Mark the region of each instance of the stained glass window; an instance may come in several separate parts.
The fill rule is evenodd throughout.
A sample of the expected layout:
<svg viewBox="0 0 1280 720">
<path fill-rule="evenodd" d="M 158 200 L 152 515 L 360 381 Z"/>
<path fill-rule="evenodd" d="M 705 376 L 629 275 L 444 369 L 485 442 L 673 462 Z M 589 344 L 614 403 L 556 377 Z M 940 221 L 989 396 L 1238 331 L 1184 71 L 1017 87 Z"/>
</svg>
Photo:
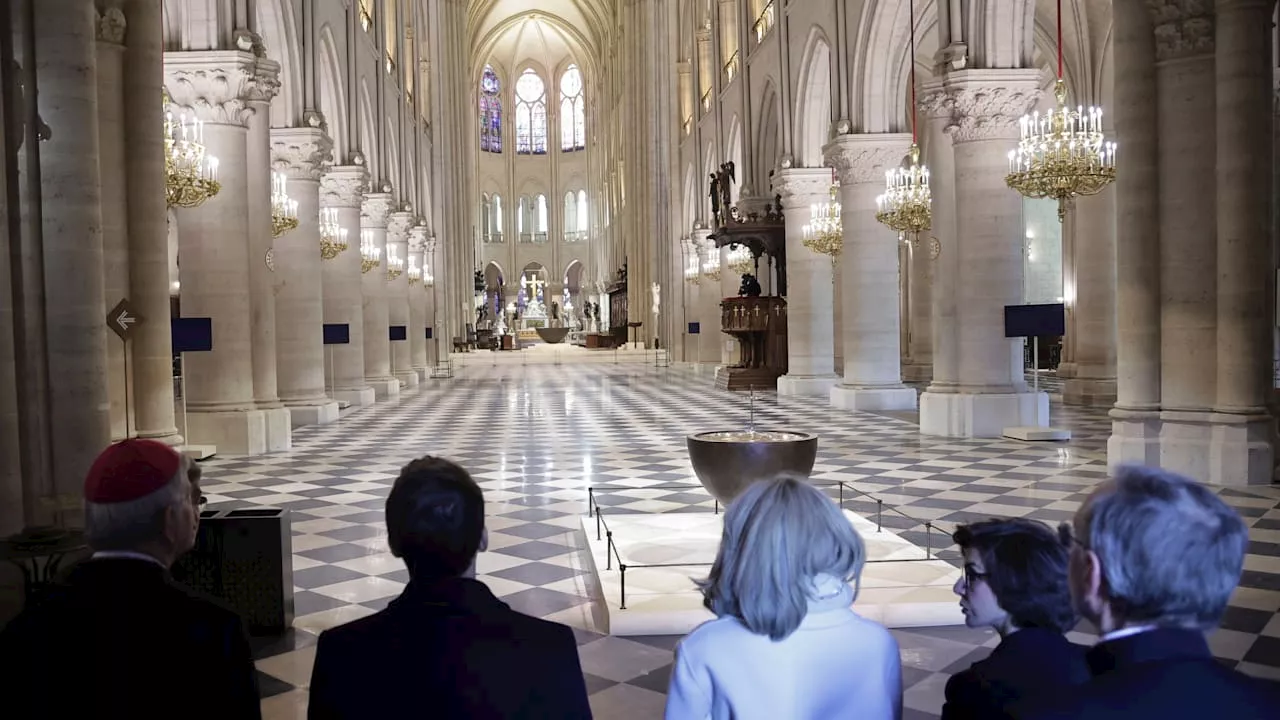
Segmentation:
<svg viewBox="0 0 1280 720">
<path fill-rule="evenodd" d="M 500 81 L 491 66 L 486 66 L 482 74 L 480 86 L 480 103 L 481 147 L 482 151 L 502 153 L 502 102 L 500 93 L 501 89 Z"/>
<path fill-rule="evenodd" d="M 516 83 L 516 128 L 517 154 L 545 154 L 547 150 L 547 118 L 545 84 L 533 69 L 526 69 Z"/>
<path fill-rule="evenodd" d="M 560 85 L 561 93 L 561 102 L 560 115 L 562 151 L 573 151 L 585 148 L 585 102 L 581 72 L 576 65 L 571 65 L 562 76 Z"/>
</svg>

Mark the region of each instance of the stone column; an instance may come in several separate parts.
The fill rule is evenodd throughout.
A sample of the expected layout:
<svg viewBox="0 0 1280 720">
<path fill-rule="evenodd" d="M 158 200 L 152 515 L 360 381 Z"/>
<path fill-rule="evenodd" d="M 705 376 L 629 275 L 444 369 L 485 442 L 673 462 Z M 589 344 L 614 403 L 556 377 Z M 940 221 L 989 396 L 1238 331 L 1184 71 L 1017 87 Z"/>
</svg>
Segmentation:
<svg viewBox="0 0 1280 720">
<path fill-rule="evenodd" d="M 271 100 L 280 89 L 279 64 L 265 58 L 258 58 L 254 70 L 257 79 L 249 93 L 249 107 L 254 111 L 248 122 L 247 166 L 249 250 L 248 274 L 251 291 L 250 299 L 253 377 L 255 405 L 265 413 L 267 449 L 270 453 L 291 448 L 292 413 L 279 401 L 278 386 L 276 309 L 275 242 L 271 227 L 272 157 L 270 119 Z"/>
<path fill-rule="evenodd" d="M 131 304 L 147 322 L 135 327 L 130 348 L 132 399 L 135 435 L 177 446 L 185 441 L 176 428 L 172 354 L 167 207 L 164 198 L 164 148 L 162 135 L 154 130 L 163 125 L 163 104 L 155 99 L 161 96 L 164 80 L 161 7 L 151 0 L 129 0 L 126 7 L 134 32 L 130 34 L 124 57 L 123 91 L 125 152 L 124 157 L 127 214 L 128 280 Z"/>
<path fill-rule="evenodd" d="M 410 365 L 417 374 L 419 381 L 425 381 L 429 375 L 427 344 L 425 336 L 426 320 L 426 296 L 425 287 L 420 279 L 410 284 L 408 289 L 409 309 L 409 329 Z M 428 238 L 427 226 L 419 225 L 410 229 L 409 254 L 409 261 L 422 272 L 426 272 L 425 249 Z"/>
<path fill-rule="evenodd" d="M 699 293 L 699 309 L 700 335 L 696 342 L 699 362 L 715 364 L 721 360 L 720 349 L 721 340 L 719 303 L 722 299 L 722 289 L 721 280 L 704 274 L 701 278 Z M 700 228 L 692 230 L 692 240 L 698 247 L 700 267 L 705 267 L 715 259 L 718 263 L 719 253 L 710 237 L 711 230 Z"/>
<path fill-rule="evenodd" d="M 104 271 L 104 303 L 109 308 L 130 295 L 127 219 L 127 198 L 123 92 L 123 55 L 126 27 L 125 16 L 119 7 L 109 6 L 95 18 L 97 34 L 97 79 L 99 170 L 102 187 L 102 232 Z M 106 339 L 107 363 L 106 375 L 110 408 L 111 439 L 115 442 L 133 433 L 133 383 L 128 377 L 126 355 L 130 349 L 113 334 Z"/>
<path fill-rule="evenodd" d="M 786 228 L 788 372 L 777 381 L 778 394 L 828 397 L 838 380 L 834 367 L 834 338 L 831 332 L 834 294 L 831 257 L 814 252 L 803 245 L 803 227 L 810 222 L 810 206 L 828 200 L 832 181 L 830 168 L 796 168 L 782 170 L 774 176 L 774 190 L 781 195 Z"/>
<path fill-rule="evenodd" d="M 178 210 L 181 299 L 183 317 L 211 317 L 214 342 L 212 352 L 190 353 L 184 356 L 187 400 L 188 442 L 215 446 L 222 454 L 255 455 L 267 452 L 266 418 L 254 402 L 249 269 L 250 257 L 248 214 L 247 124 L 253 112 L 246 102 L 255 87 L 257 58 L 249 51 L 198 51 L 167 53 L 165 59 L 166 82 L 176 112 L 194 112 L 204 123 L 204 142 L 209 152 L 219 159 L 220 192 L 198 207 Z"/>
<path fill-rule="evenodd" d="M 1270 256 L 1270 237 L 1273 197 L 1270 166 L 1258 158 L 1272 158 L 1272 12 L 1275 4 L 1264 0 L 1216 0 L 1216 19 L 1217 227 L 1217 319 L 1215 425 L 1210 445 L 1208 481 L 1220 484 L 1264 484 L 1272 481 L 1275 455 L 1275 427 L 1268 408 L 1273 384 L 1270 302 L 1275 281 L 1269 264 L 1261 260 Z"/>
<path fill-rule="evenodd" d="M 843 261 L 844 377 L 830 392 L 831 405 L 846 410 L 900 410 L 916 408 L 916 390 L 902 385 L 899 288 L 899 254 L 897 234 L 876 220 L 876 198 L 885 191 L 885 171 L 902 164 L 911 142 L 910 134 L 841 135 L 823 149 L 828 162 L 836 168 L 841 182 L 844 244 L 841 256 Z"/>
<path fill-rule="evenodd" d="M 363 164 L 332 167 L 321 179 L 321 207 L 336 209 L 339 227 L 346 230 L 348 247 L 336 257 L 322 263 L 323 320 L 325 324 L 347 325 L 350 343 L 343 345 L 332 345 L 325 348 L 326 375 L 332 386 L 331 395 L 336 401 L 358 407 L 374 404 L 375 393 L 365 380 L 364 347 L 364 328 L 361 291 L 360 214 L 364 191 L 367 187 L 368 173 Z"/>
<path fill-rule="evenodd" d="M 386 283 L 386 247 L 388 215 L 393 207 L 393 199 L 389 193 L 366 193 L 362 206 L 361 217 L 361 233 L 368 232 L 374 246 L 381 253 L 378 266 L 363 273 L 361 283 L 364 332 L 364 357 L 366 381 L 375 390 L 376 398 L 380 400 L 399 396 L 399 383 L 391 374 L 391 348 L 389 340 L 389 322 Z"/>
<path fill-rule="evenodd" d="M 925 158 L 932 175 L 932 226 L 927 239 L 927 247 L 917 247 L 916 251 L 929 258 L 931 271 L 929 321 L 931 329 L 931 361 L 929 393 L 954 393 L 959 382 L 958 367 L 956 288 L 955 279 L 957 275 L 955 158 L 954 147 L 946 131 L 952 121 L 949 94 L 941 81 L 924 84 L 919 103 L 920 109 L 926 118 Z"/>
<path fill-rule="evenodd" d="M 1068 273 L 1064 272 L 1064 298 L 1071 321 L 1068 331 L 1072 352 L 1072 373 L 1064 382 L 1063 403 L 1109 407 L 1116 402 L 1116 195 L 1113 185 L 1097 196 L 1077 198 L 1072 204 L 1064 238 L 1069 232 L 1071 253 Z"/>
<path fill-rule="evenodd" d="M 298 227 L 276 239 L 274 257 L 276 281 L 277 380 L 281 402 L 290 410 L 292 427 L 330 423 L 338 418 L 338 404 L 327 397 L 324 374 L 322 263 L 319 232 L 319 201 L 320 179 L 332 150 L 332 142 L 323 129 L 308 127 L 271 130 L 273 168 L 287 177 L 289 196 L 298 203 Z"/>
<path fill-rule="evenodd" d="M 1139 3 L 1118 3 L 1114 5 L 1115 106 L 1113 114 L 1120 150 L 1120 170 L 1116 180 L 1117 237 L 1125 240 L 1117 243 L 1117 402 L 1111 413 L 1113 431 L 1108 443 L 1108 460 L 1112 465 L 1127 462 L 1154 465 L 1159 463 L 1159 437 L 1161 328 L 1160 309 L 1161 296 L 1159 207 L 1160 179 L 1158 159 L 1160 113 L 1156 105 L 1155 39 L 1148 8 Z"/>
<path fill-rule="evenodd" d="M 407 336 L 409 325 L 409 288 L 407 271 L 408 265 L 408 231 L 417 218 L 412 212 L 406 210 L 389 214 L 385 259 L 396 256 L 404 262 L 399 276 L 391 277 L 388 264 L 384 262 L 387 277 L 386 292 L 389 326 L 406 328 L 406 340 L 391 342 L 391 370 L 393 375 L 403 386 L 413 388 L 418 384 L 418 374 L 412 369 L 410 340 Z"/>
<path fill-rule="evenodd" d="M 437 285 L 440 275 L 440 244 L 435 235 L 429 235 L 424 246 L 423 264 L 424 270 L 424 288 L 423 292 L 424 326 L 432 328 L 433 337 L 425 343 L 428 362 L 428 378 L 431 374 L 431 370 L 440 360 L 444 341 L 441 336 L 444 319 L 439 309 L 443 300 L 439 297 Z M 429 284 L 425 279 L 429 273 L 431 277 Z"/>
<path fill-rule="evenodd" d="M 106 375 L 107 358 L 103 268 L 102 191 L 99 175 L 98 92 L 96 74 L 95 9 L 90 0 L 49 0 L 32 4 L 35 34 L 40 45 L 36 63 L 40 114 L 53 133 L 40 149 L 41 226 L 45 277 L 44 310 L 48 351 L 49 402 L 55 503 L 62 509 L 79 508 L 85 474 L 98 453 L 109 443 L 111 434 Z"/>
<path fill-rule="evenodd" d="M 920 426 L 924 434 L 965 437 L 997 437 L 1010 426 L 1038 426 L 1048 423 L 1048 395 L 1028 392 L 1023 374 L 1022 340 L 1004 337 L 1004 306 L 1022 303 L 1023 286 L 1022 231 L 1022 197 L 1005 185 L 1009 149 L 1017 143 L 1019 118 L 1037 103 L 1039 95 L 1039 70 L 967 70 L 948 73 L 945 84 L 952 110 L 951 134 L 954 145 L 954 179 L 957 214 L 954 253 L 955 292 L 958 382 L 953 392 L 939 392 L 933 385 L 921 398 Z M 936 176 L 943 185 L 952 178 Z M 953 247 L 943 247 L 943 253 L 952 253 Z"/>
<path fill-rule="evenodd" d="M 903 380 L 915 382 L 926 382 L 932 379 L 933 352 L 932 297 L 936 251 L 940 246 L 935 240 L 935 232 L 931 229 L 910 240 L 908 252 L 909 259 L 909 325 L 910 329 L 906 363 L 903 368 Z"/>
</svg>

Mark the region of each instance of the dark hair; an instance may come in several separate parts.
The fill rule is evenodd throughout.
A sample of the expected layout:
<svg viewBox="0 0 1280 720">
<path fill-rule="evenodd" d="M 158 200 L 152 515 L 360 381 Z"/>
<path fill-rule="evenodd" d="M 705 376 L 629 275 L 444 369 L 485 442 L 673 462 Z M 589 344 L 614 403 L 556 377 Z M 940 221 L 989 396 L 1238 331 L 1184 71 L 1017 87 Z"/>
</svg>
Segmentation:
<svg viewBox="0 0 1280 720">
<path fill-rule="evenodd" d="M 431 578 L 457 577 L 467 570 L 479 549 L 484 525 L 484 499 L 481 489 L 464 469 L 451 461 L 430 456 L 425 456 L 406 464 L 395 482 L 386 503 L 386 524 L 392 553 L 404 560 L 412 577 Z"/>
<path fill-rule="evenodd" d="M 1008 613 L 1013 624 L 1019 628 L 1043 628 L 1065 633 L 1075 625 L 1076 617 L 1072 607 L 1067 574 L 1069 548 L 1056 533 L 1043 523 L 1021 518 L 994 519 L 957 527 L 952 537 L 962 550 L 973 548 L 983 561 L 987 582 L 1002 609 Z"/>
</svg>

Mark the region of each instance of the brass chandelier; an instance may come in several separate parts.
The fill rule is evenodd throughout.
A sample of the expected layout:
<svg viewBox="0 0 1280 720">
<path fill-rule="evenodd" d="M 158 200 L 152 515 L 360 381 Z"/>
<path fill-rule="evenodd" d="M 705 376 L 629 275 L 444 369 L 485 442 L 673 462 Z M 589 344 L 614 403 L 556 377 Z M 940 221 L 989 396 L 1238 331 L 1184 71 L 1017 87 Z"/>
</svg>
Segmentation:
<svg viewBox="0 0 1280 720">
<path fill-rule="evenodd" d="M 910 67 L 912 143 L 908 152 L 909 164 L 905 167 L 898 167 L 886 172 L 886 192 L 877 198 L 876 220 L 903 235 L 908 233 L 915 235 L 931 228 L 931 194 L 929 169 L 920 162 L 917 121 L 914 22 L 914 0 L 909 2 L 910 48 Z"/>
<path fill-rule="evenodd" d="M 1026 197 L 1035 199 L 1052 198 L 1059 202 L 1058 214 L 1060 222 L 1065 219 L 1066 202 L 1077 196 L 1087 196 L 1099 193 L 1116 178 L 1116 143 L 1106 141 L 1102 128 L 1102 108 L 1078 106 L 1074 109 L 1066 106 L 1067 90 L 1063 75 L 1062 20 L 1062 2 L 1057 0 L 1058 35 L 1058 69 L 1054 91 L 1058 107 L 1042 115 L 1037 111 L 1020 119 L 1021 137 L 1017 149 L 1009 152 L 1009 172 L 1006 178 L 1007 185 Z"/>
<path fill-rule="evenodd" d="M 815 253 L 828 255 L 833 263 L 843 250 L 842 206 L 839 200 L 839 184 L 833 177 L 829 202 L 812 204 L 810 210 L 810 223 L 803 227 L 803 245 Z"/>
<path fill-rule="evenodd" d="M 699 262 L 698 254 L 695 248 L 690 255 L 688 248 L 692 245 L 685 243 L 686 259 L 684 270 L 684 276 L 685 282 L 694 285 L 699 285 L 702 272 Z"/>
<path fill-rule="evenodd" d="M 719 262 L 719 252 L 714 252 L 709 255 L 708 260 L 702 264 L 701 269 L 702 275 L 714 281 L 719 281 L 721 278 L 721 270 Z"/>
<path fill-rule="evenodd" d="M 731 248 L 728 259 L 728 266 L 735 274 L 740 275 L 749 273 L 753 268 L 753 256 L 751 251 L 746 246 L 738 245 Z"/>
<path fill-rule="evenodd" d="M 298 219 L 297 215 L 298 203 L 287 195 L 287 179 L 284 174 L 277 172 L 272 172 L 271 210 L 272 214 L 272 237 L 276 238 L 298 227 Z"/>
<path fill-rule="evenodd" d="M 221 186 L 217 179 L 219 162 L 217 158 L 209 154 L 203 142 L 203 129 L 204 123 L 183 113 L 176 118 L 169 109 L 170 99 L 166 91 L 163 96 L 165 111 L 163 131 L 164 137 L 166 184 L 165 191 L 167 207 L 195 208 L 220 192 Z"/>
<path fill-rule="evenodd" d="M 395 245 L 388 244 L 387 249 L 387 280 L 393 281 L 402 275 L 405 269 L 405 260 L 397 255 Z"/>
<path fill-rule="evenodd" d="M 416 285 L 422 278 L 422 270 L 416 263 L 413 257 L 410 257 L 409 262 L 409 266 L 407 271 L 408 277 L 408 284 L 412 286 Z"/>
<path fill-rule="evenodd" d="M 320 250 L 322 259 L 331 261 L 348 248 L 347 236 L 348 230 L 340 226 L 337 208 L 322 208 L 320 212 Z"/>
<path fill-rule="evenodd" d="M 366 274 L 381 265 L 381 249 L 374 243 L 374 231 L 370 229 L 362 229 L 361 234 L 360 250 L 361 258 L 361 269 L 363 274 Z"/>
</svg>

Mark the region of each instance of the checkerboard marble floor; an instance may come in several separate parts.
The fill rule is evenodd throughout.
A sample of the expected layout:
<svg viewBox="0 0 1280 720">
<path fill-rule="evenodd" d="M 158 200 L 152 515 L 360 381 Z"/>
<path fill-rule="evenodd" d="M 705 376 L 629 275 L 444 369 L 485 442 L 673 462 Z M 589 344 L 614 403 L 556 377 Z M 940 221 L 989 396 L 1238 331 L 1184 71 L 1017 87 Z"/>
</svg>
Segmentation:
<svg viewBox="0 0 1280 720">
<path fill-rule="evenodd" d="M 490 550 L 479 558 L 480 578 L 514 609 L 574 626 L 593 709 L 601 720 L 660 718 L 677 637 L 611 637 L 600 634 L 600 591 L 590 583 L 579 519 L 587 510 L 588 488 L 603 488 L 596 497 L 607 512 L 706 512 L 713 502 L 697 485 L 685 455 L 684 435 L 695 431 L 746 426 L 754 409 L 757 428 L 789 427 L 821 435 L 815 479 L 845 482 L 845 508 L 872 516 L 880 499 L 889 508 L 883 522 L 919 546 L 928 543 L 953 564 L 959 558 L 948 537 L 955 524 L 995 516 L 1025 516 L 1053 523 L 1069 518 L 1092 485 L 1105 477 L 1105 411 L 1054 406 L 1055 424 L 1077 428 L 1077 439 L 1065 444 L 1029 444 L 1005 439 L 959 440 L 921 436 L 913 422 L 879 415 L 834 412 L 821 402 L 759 394 L 754 397 L 714 390 L 709 368 L 616 365 L 486 366 L 461 364 L 453 380 L 433 381 L 395 401 L 344 414 L 339 423 L 295 431 L 293 451 L 254 458 L 217 458 L 205 463 L 205 490 L 214 506 L 271 506 L 292 509 L 297 618 L 286 636 L 255 644 L 266 718 L 303 718 L 318 632 L 376 611 L 403 590 L 408 574 L 387 550 L 382 510 L 392 482 L 402 464 L 425 453 L 450 457 L 469 469 L 486 492 Z M 1265 487 L 1219 491 L 1248 519 L 1252 541 L 1241 588 L 1211 646 L 1224 663 L 1261 675 L 1280 678 L 1280 490 Z M 902 650 L 908 720 L 937 717 L 947 675 L 986 655 L 997 641 L 993 634 L 961 628 L 894 630 Z"/>
</svg>

